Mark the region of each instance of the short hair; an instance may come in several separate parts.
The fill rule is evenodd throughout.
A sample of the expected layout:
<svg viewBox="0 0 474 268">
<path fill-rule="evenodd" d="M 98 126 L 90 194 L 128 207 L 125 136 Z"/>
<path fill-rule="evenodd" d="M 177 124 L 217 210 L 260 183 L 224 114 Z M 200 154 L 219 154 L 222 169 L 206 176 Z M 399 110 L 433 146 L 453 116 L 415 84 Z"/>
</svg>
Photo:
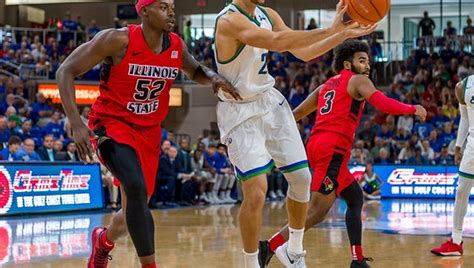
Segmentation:
<svg viewBox="0 0 474 268">
<path fill-rule="evenodd" d="M 8 142 L 9 147 L 11 145 L 12 145 L 16 144 L 21 145 L 21 139 L 17 136 L 11 136 Z"/>
<path fill-rule="evenodd" d="M 352 61 L 355 53 L 358 52 L 364 52 L 369 54 L 370 49 L 368 45 L 364 42 L 359 40 L 354 39 L 350 39 L 335 48 L 334 53 L 333 70 L 337 73 L 341 72 L 344 68 L 344 61 Z"/>
<path fill-rule="evenodd" d="M 226 149 L 227 147 L 227 146 L 221 143 L 220 142 L 217 146 L 217 149 L 222 148 Z"/>
</svg>

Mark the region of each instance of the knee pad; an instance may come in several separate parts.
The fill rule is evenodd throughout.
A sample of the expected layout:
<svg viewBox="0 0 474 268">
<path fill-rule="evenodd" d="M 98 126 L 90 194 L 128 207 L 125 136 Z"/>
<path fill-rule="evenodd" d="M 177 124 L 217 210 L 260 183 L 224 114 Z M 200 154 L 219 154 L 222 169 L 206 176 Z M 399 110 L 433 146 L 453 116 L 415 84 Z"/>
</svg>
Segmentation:
<svg viewBox="0 0 474 268">
<path fill-rule="evenodd" d="M 288 189 L 287 196 L 291 199 L 295 201 L 304 203 L 310 201 L 310 186 L 312 177 L 309 168 L 304 168 L 292 172 L 286 173 L 284 175 L 288 183 Z"/>
</svg>

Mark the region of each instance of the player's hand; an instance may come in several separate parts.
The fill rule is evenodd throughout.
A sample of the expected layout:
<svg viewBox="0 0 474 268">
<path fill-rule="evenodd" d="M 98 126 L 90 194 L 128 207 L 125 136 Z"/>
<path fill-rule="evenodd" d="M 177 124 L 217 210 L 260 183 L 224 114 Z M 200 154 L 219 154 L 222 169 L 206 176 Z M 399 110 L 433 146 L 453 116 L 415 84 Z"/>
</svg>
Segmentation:
<svg viewBox="0 0 474 268">
<path fill-rule="evenodd" d="M 76 145 L 79 156 L 82 161 L 86 163 L 91 163 L 94 161 L 94 157 L 95 153 L 90 140 L 90 137 L 98 138 L 98 136 L 90 129 L 83 123 L 76 125 L 72 129 L 73 139 Z"/>
<path fill-rule="evenodd" d="M 420 116 L 423 122 L 427 119 L 426 118 L 427 112 L 423 106 L 419 105 L 415 105 L 416 110 L 415 115 Z"/>
<path fill-rule="evenodd" d="M 347 39 L 355 38 L 368 35 L 373 32 L 377 28 L 377 24 L 368 25 L 366 26 L 360 25 L 356 22 L 352 22 L 352 23 L 348 25 L 344 31 L 345 35 L 346 37 L 347 35 Z"/>
<path fill-rule="evenodd" d="M 334 34 L 343 31 L 350 24 L 347 24 L 344 20 L 344 14 L 346 13 L 347 9 L 347 5 L 344 5 L 344 0 L 340 0 L 337 5 L 336 10 L 336 15 L 330 27 L 330 32 Z"/>
<path fill-rule="evenodd" d="M 462 151 L 460 147 L 456 147 L 455 150 L 455 165 L 460 165 L 462 158 Z"/>
<path fill-rule="evenodd" d="M 217 75 L 213 78 L 212 83 L 214 94 L 216 94 L 216 96 L 218 92 L 221 91 L 230 95 L 236 100 L 243 100 L 239 93 L 236 90 L 232 85 L 232 84 L 222 77 L 218 75 Z"/>
</svg>

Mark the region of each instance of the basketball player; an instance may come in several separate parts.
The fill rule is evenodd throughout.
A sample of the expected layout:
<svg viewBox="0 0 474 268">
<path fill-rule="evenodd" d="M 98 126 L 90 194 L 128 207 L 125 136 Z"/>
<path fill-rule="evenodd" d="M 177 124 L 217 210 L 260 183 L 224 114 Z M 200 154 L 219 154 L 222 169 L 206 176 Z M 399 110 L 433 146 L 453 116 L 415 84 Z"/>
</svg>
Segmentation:
<svg viewBox="0 0 474 268">
<path fill-rule="evenodd" d="M 369 77 L 370 65 L 368 45 L 362 41 L 354 40 L 348 40 L 336 48 L 333 64 L 333 69 L 338 74 L 310 94 L 306 100 L 294 110 L 295 120 L 300 120 L 317 109 L 317 118 L 307 145 L 307 153 L 313 173 L 311 189 L 312 195 L 305 225 L 305 231 L 323 220 L 337 197 L 341 196 L 347 203 L 346 222 L 353 260 L 350 267 L 369 267 L 362 252 L 361 241 L 362 232 L 361 211 L 363 203 L 363 195 L 360 187 L 348 169 L 348 162 L 350 158 L 352 145 L 356 129 L 360 120 L 366 100 L 380 111 L 394 115 L 409 114 L 419 115 L 424 121 L 426 114 L 425 109 L 418 105 L 407 105 L 387 97 L 375 88 Z M 279 260 L 288 246 L 285 242 L 288 238 L 288 227 L 285 227 L 268 241 L 260 242 L 260 262 L 267 264 L 275 251 Z"/>
<path fill-rule="evenodd" d="M 474 75 L 471 75 L 456 85 L 455 93 L 459 103 L 459 108 L 461 116 L 457 136 L 455 154 L 456 165 L 460 163 L 459 172 L 459 178 L 455 201 L 453 217 L 453 226 L 451 238 L 439 247 L 431 250 L 432 253 L 439 256 L 461 256 L 463 253 L 462 237 L 463 223 L 467 210 L 471 189 L 474 184 Z M 462 147 L 467 139 L 467 144 L 462 154 Z"/>
<path fill-rule="evenodd" d="M 170 32 L 175 23 L 174 0 L 139 0 L 136 4 L 136 8 L 142 19 L 142 25 L 131 25 L 125 28 L 105 30 L 99 33 L 89 42 L 76 49 L 61 66 L 57 73 L 58 83 L 63 105 L 72 127 L 74 140 L 78 146 L 78 150 L 82 160 L 89 161 L 93 158 L 94 152 L 89 139 L 91 137 L 102 161 L 118 180 L 121 186 L 122 200 L 122 210 L 115 214 L 109 228 L 101 227 L 95 228 L 92 235 L 92 253 L 87 267 L 106 267 L 109 259 L 109 253 L 114 247 L 114 241 L 129 232 L 143 267 L 156 267 L 154 253 L 154 222 L 147 205 L 147 198 L 153 193 L 160 149 L 161 124 L 168 111 L 170 87 L 182 69 L 191 79 L 202 84 L 213 85 L 214 90 L 221 89 L 237 99 L 241 98 L 227 81 L 199 63 L 190 55 L 183 42 L 178 36 Z M 89 129 L 81 120 L 75 103 L 74 86 L 74 77 L 84 73 L 100 62 L 104 63 L 101 75 L 100 94 L 89 117 Z"/>
<path fill-rule="evenodd" d="M 237 101 L 224 94 L 218 95 L 222 101 L 217 106 L 218 123 L 221 134 L 221 141 L 227 145 L 229 157 L 235 167 L 236 173 L 242 184 L 244 198 L 239 217 L 245 267 L 258 267 L 258 240 L 261 227 L 261 211 L 264 204 L 267 187 L 266 174 L 275 164 L 284 172 L 289 184 L 287 204 L 290 234 L 288 249 L 281 261 L 288 267 L 305 267 L 303 245 L 304 224 L 308 201 L 310 197 L 309 188 L 311 177 L 303 144 L 289 106 L 282 94 L 274 88 L 274 79 L 268 74 L 266 62 L 269 50 L 282 52 L 289 51 L 302 60 L 310 60 L 326 52 L 348 38 L 365 35 L 373 31 L 377 26 L 360 27 L 354 23 L 347 25 L 341 20 L 346 9 L 340 1 L 336 18 L 330 28 L 307 31 L 294 31 L 287 27 L 281 18 L 274 10 L 260 6 L 265 0 L 235 0 L 220 12 L 216 20 L 216 57 L 218 72 L 233 84 L 242 97 L 243 101 Z"/>
</svg>

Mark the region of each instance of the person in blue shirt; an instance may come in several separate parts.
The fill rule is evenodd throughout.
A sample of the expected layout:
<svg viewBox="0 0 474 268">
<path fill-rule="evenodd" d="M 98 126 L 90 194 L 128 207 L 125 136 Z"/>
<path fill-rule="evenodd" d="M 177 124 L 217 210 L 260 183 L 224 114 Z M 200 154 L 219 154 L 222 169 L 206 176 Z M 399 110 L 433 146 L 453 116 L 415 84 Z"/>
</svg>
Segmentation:
<svg viewBox="0 0 474 268">
<path fill-rule="evenodd" d="M 52 109 L 47 103 L 47 101 L 45 97 L 42 93 L 37 93 L 36 98 L 37 98 L 37 102 L 33 103 L 32 106 L 31 117 L 34 122 L 36 122 L 43 118 L 44 118 L 48 117 L 52 115 Z"/>
<path fill-rule="evenodd" d="M 95 20 L 91 20 L 90 25 L 88 28 L 87 33 L 88 31 L 89 39 L 92 39 L 97 33 L 101 31 L 101 30 L 98 26 L 97 28 L 96 22 Z"/>
<path fill-rule="evenodd" d="M 15 135 L 21 138 L 23 141 L 28 138 L 32 138 L 33 137 L 31 133 L 32 125 L 32 124 L 31 120 L 25 120 L 22 124 L 20 129 L 17 131 L 16 131 Z"/>
<path fill-rule="evenodd" d="M 454 165 L 454 157 L 451 155 L 449 155 L 448 146 L 449 145 L 445 143 L 442 148 L 440 156 L 436 159 L 436 163 L 439 165 Z"/>
<path fill-rule="evenodd" d="M 8 124 L 7 119 L 5 116 L 0 116 L 0 143 L 5 146 L 6 146 L 6 144 L 9 140 L 10 136 L 10 132 L 8 128 Z"/>
<path fill-rule="evenodd" d="M 49 134 L 53 135 L 55 139 L 64 140 L 64 126 L 60 121 L 61 117 L 61 113 L 58 111 L 54 111 L 53 115 L 51 117 L 51 121 L 46 125 L 44 129 L 44 133 L 45 135 Z"/>
<path fill-rule="evenodd" d="M 226 203 L 235 203 L 235 200 L 231 198 L 231 192 L 235 182 L 235 176 L 231 167 L 230 163 L 227 158 L 227 147 L 223 144 L 219 144 L 217 147 L 218 163 L 216 166 L 216 170 L 222 178 L 220 182 L 220 188 L 214 188 L 215 191 L 219 191 L 219 199 Z"/>
<path fill-rule="evenodd" d="M 436 153 L 440 153 L 443 145 L 443 141 L 437 137 L 439 136 L 438 135 L 436 130 L 432 130 L 429 137 L 428 138 L 430 146 L 434 151 Z"/>
<path fill-rule="evenodd" d="M 453 140 L 456 138 L 456 134 L 452 130 L 452 123 L 450 122 L 446 122 L 444 125 L 444 129 L 442 133 L 440 134 L 439 139 L 444 143 L 448 144 Z"/>
<path fill-rule="evenodd" d="M 427 138 L 432 130 L 433 130 L 433 125 L 429 123 L 425 122 L 419 122 L 417 123 L 416 123 L 413 130 L 416 132 L 421 139 Z"/>
<path fill-rule="evenodd" d="M 35 143 L 33 139 L 29 138 L 27 138 L 23 141 L 23 145 L 16 154 L 16 158 L 21 161 L 29 162 L 32 161 L 42 161 L 42 160 L 38 154 L 34 151 L 35 147 Z"/>
<path fill-rule="evenodd" d="M 0 151 L 0 155 L 2 159 L 2 161 L 17 161 L 22 159 L 17 158 L 17 155 L 16 155 L 20 148 L 21 144 L 21 140 L 19 137 L 15 136 L 11 136 L 8 142 L 8 147 Z"/>
</svg>

